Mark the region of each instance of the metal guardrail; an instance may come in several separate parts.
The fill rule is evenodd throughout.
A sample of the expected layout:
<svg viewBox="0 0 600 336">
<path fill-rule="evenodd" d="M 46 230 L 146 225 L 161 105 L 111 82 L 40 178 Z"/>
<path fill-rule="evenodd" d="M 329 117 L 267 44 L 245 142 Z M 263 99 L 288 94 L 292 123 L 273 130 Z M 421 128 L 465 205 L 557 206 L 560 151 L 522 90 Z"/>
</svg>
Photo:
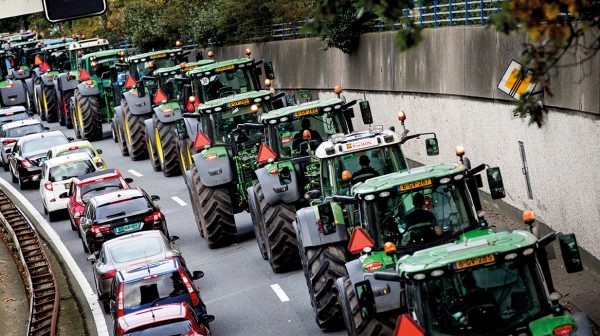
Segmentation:
<svg viewBox="0 0 600 336">
<path fill-rule="evenodd" d="M 14 204 L 4 191 L 0 190 L 0 224 L 7 234 L 3 236 L 11 244 L 9 251 L 21 262 L 20 269 L 27 289 L 30 305 L 30 316 L 28 326 L 28 335 L 48 335 L 52 336 L 56 335 L 60 300 L 58 284 L 53 272 L 48 258 L 43 248 L 42 242 L 33 226 Z"/>
</svg>

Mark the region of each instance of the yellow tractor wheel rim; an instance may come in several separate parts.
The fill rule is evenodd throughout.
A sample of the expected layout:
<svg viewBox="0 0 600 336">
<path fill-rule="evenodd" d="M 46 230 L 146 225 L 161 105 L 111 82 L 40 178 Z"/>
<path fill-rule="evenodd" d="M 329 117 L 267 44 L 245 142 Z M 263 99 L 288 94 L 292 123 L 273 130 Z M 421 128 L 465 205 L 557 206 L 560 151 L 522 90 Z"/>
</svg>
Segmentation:
<svg viewBox="0 0 600 336">
<path fill-rule="evenodd" d="M 126 133 L 126 143 L 132 143 L 130 130 L 127 118 L 128 117 L 124 116 L 125 129 Z"/>
<path fill-rule="evenodd" d="M 186 171 L 187 171 L 186 159 L 184 157 L 183 152 L 180 147 L 179 151 L 180 159 L 180 160 L 183 167 L 183 170 Z"/>
<path fill-rule="evenodd" d="M 187 142 L 185 145 L 187 150 L 187 156 L 189 161 L 188 162 L 188 166 L 191 167 L 193 163 L 192 160 L 192 158 L 190 148 L 191 147 L 187 146 Z"/>
<path fill-rule="evenodd" d="M 48 114 L 48 110 L 47 101 L 46 97 L 45 90 L 42 90 L 42 97 L 44 105 L 44 110 L 46 115 Z"/>
<path fill-rule="evenodd" d="M 149 138 L 147 138 L 147 145 L 149 150 L 152 163 L 155 161 L 154 155 L 154 151 L 152 149 L 151 143 Z"/>
<path fill-rule="evenodd" d="M 164 164 L 164 157 L 162 149 L 162 145 L 160 139 L 159 133 L 157 128 L 155 128 L 155 136 L 156 150 L 158 154 L 159 159 L 162 165 L 163 162 Z"/>
<path fill-rule="evenodd" d="M 36 95 L 36 99 L 37 103 L 38 113 L 41 114 L 42 112 L 41 106 L 41 102 L 40 97 Z"/>
<path fill-rule="evenodd" d="M 79 129 L 80 132 L 83 132 L 84 129 L 83 120 L 80 104 L 79 100 L 78 102 L 77 100 L 77 118 L 80 126 Z"/>
</svg>

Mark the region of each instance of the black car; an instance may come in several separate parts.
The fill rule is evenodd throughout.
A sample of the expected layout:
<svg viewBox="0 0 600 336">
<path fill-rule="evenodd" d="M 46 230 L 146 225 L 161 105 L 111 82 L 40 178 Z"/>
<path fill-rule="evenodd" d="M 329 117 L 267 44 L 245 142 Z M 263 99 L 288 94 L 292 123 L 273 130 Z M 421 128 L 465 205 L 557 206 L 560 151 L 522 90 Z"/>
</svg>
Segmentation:
<svg viewBox="0 0 600 336">
<path fill-rule="evenodd" d="M 23 189 L 29 184 L 39 184 L 41 172 L 41 165 L 47 157 L 47 153 L 50 148 L 59 145 L 65 144 L 74 139 L 68 138 L 60 131 L 50 131 L 21 137 L 16 143 L 12 151 L 8 156 L 9 164 L 9 169 L 14 183 L 18 182 L 21 189 Z"/>
<path fill-rule="evenodd" d="M 165 236 L 169 237 L 166 221 L 164 216 L 153 202 L 160 199 L 157 195 L 150 196 L 139 188 L 116 191 L 96 196 L 89 199 L 79 223 L 79 229 L 85 253 L 94 253 L 101 247 L 104 242 L 119 236 L 134 232 L 150 230 L 161 230 Z"/>
<path fill-rule="evenodd" d="M 22 106 L 14 106 L 8 107 L 0 108 L 0 125 L 2 125 L 13 121 L 17 121 L 29 118 L 29 115 L 26 108 Z"/>
</svg>

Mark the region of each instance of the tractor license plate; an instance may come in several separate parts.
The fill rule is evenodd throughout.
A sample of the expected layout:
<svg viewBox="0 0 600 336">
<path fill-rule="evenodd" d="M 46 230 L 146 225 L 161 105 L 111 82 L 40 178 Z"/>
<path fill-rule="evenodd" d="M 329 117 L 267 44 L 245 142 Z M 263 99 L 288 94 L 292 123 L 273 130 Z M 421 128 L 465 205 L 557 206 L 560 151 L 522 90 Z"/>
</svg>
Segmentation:
<svg viewBox="0 0 600 336">
<path fill-rule="evenodd" d="M 431 185 L 433 180 L 429 179 L 424 179 L 426 180 L 417 181 L 409 183 L 406 183 L 399 186 L 399 191 L 405 191 L 422 187 Z"/>
<path fill-rule="evenodd" d="M 302 117 L 310 115 L 316 114 L 319 112 L 318 108 L 312 108 L 310 109 L 296 112 L 295 115 L 297 117 Z"/>
<path fill-rule="evenodd" d="M 137 230 L 141 227 L 141 223 L 133 223 L 131 224 L 125 225 L 115 228 L 115 232 L 119 234 L 119 233 L 123 233 L 132 231 Z"/>
<path fill-rule="evenodd" d="M 167 54 L 165 53 L 161 53 L 163 54 L 159 54 L 150 56 L 151 59 L 159 59 L 167 57 Z"/>
<path fill-rule="evenodd" d="M 493 254 L 489 254 L 487 255 L 481 256 L 464 260 L 459 261 L 454 263 L 453 268 L 454 269 L 460 269 L 467 268 L 475 266 L 482 264 L 490 263 L 495 261 L 495 258 Z"/>
<path fill-rule="evenodd" d="M 250 100 L 248 99 L 244 99 L 242 100 L 236 101 L 228 103 L 227 106 L 230 107 L 234 107 L 249 104 Z"/>
</svg>

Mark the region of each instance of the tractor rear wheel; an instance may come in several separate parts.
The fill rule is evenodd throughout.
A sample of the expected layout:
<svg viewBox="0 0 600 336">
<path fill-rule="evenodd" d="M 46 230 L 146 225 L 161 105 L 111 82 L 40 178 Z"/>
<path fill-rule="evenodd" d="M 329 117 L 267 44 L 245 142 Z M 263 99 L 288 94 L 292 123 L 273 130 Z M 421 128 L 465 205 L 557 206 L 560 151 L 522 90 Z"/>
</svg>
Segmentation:
<svg viewBox="0 0 600 336">
<path fill-rule="evenodd" d="M 49 86 L 43 85 L 42 88 L 44 114 L 47 122 L 52 123 L 57 121 L 58 116 L 55 93 L 53 86 Z"/>
<path fill-rule="evenodd" d="M 189 172 L 184 173 L 184 179 L 190 200 L 194 216 L 197 226 L 199 232 L 201 237 L 205 237 L 200 223 L 200 215 L 198 212 L 199 205 L 197 197 L 197 193 L 195 191 L 193 181 L 198 178 L 198 172 L 194 165 L 193 167 L 190 168 Z"/>
<path fill-rule="evenodd" d="M 175 124 L 166 124 L 162 122 L 155 116 L 153 118 L 153 123 L 155 132 L 154 137 L 155 137 L 156 149 L 163 173 L 165 177 L 176 176 L 182 173 L 178 157 L 177 142 L 177 135 L 175 127 Z"/>
<path fill-rule="evenodd" d="M 296 209 L 294 205 L 286 204 L 282 203 L 274 205 L 269 205 L 264 197 L 258 197 L 259 206 L 263 219 L 260 224 L 263 226 L 262 231 L 264 234 L 263 238 L 272 270 L 276 273 L 284 272 L 296 269 L 300 266 L 298 247 L 296 236 L 292 223 L 295 217 Z"/>
<path fill-rule="evenodd" d="M 117 138 L 117 142 L 119 146 L 120 151 L 123 157 L 124 156 L 128 156 L 129 154 L 127 149 L 123 126 L 114 121 L 114 125 Z"/>
<path fill-rule="evenodd" d="M 122 102 L 123 120 L 124 124 L 123 126 L 125 133 L 125 139 L 127 147 L 127 150 L 132 160 L 136 161 L 139 160 L 146 159 L 148 154 L 147 151 L 145 137 L 145 128 L 144 117 L 132 114 L 125 99 L 123 99 Z"/>
<path fill-rule="evenodd" d="M 192 173 L 192 178 L 191 185 L 193 189 L 191 192 L 197 194 L 196 210 L 201 228 L 203 232 L 204 238 L 209 248 L 215 248 L 229 245 L 236 242 L 236 238 L 237 230 L 235 224 L 233 207 L 229 187 L 225 185 L 214 187 L 208 187 L 202 184 L 195 165 L 191 168 L 197 171 Z"/>
<path fill-rule="evenodd" d="M 387 336 L 393 334 L 399 313 L 395 311 L 378 314 L 375 318 L 363 319 L 354 288 L 348 276 L 337 279 L 336 284 L 338 288 L 340 301 L 342 308 L 344 320 L 347 330 L 349 336 Z"/>
<path fill-rule="evenodd" d="M 152 141 L 150 137 L 150 135 L 146 134 L 146 146 L 148 151 L 149 159 L 151 165 L 154 171 L 159 171 L 161 170 L 161 166 L 157 151 L 156 150 L 155 146 L 152 145 Z"/>
<path fill-rule="evenodd" d="M 76 89 L 75 93 L 77 105 L 77 113 L 78 129 L 81 135 L 82 139 L 93 141 L 102 139 L 102 120 L 98 96 L 83 96 L 80 91 Z"/>
<path fill-rule="evenodd" d="M 321 329 L 329 331 L 340 330 L 344 328 L 344 320 L 337 287 L 336 280 L 348 275 L 345 265 L 348 260 L 348 254 L 346 248 L 346 242 L 342 242 L 323 246 L 309 247 L 304 248 L 300 237 L 298 237 L 301 262 L 308 289 L 312 307 L 315 312 L 315 320 L 317 324 Z"/>
<path fill-rule="evenodd" d="M 74 91 L 70 90 L 69 91 L 63 92 L 64 98 L 64 102 L 65 102 L 64 106 L 65 112 L 64 110 L 65 117 L 64 115 L 65 121 L 65 125 L 68 129 L 72 129 L 73 125 L 71 115 L 73 113 L 73 109 L 70 108 L 70 102 L 72 98 L 74 95 Z"/>
<path fill-rule="evenodd" d="M 264 195 L 262 191 L 262 188 L 259 182 L 255 180 L 252 187 L 247 189 L 248 198 L 249 210 L 251 217 L 256 238 L 259 249 L 261 255 L 264 260 L 268 260 L 268 255 L 266 247 L 264 240 L 265 232 L 261 229 L 264 227 L 262 215 L 260 211 L 259 203 L 259 199 L 264 199 Z"/>
</svg>

